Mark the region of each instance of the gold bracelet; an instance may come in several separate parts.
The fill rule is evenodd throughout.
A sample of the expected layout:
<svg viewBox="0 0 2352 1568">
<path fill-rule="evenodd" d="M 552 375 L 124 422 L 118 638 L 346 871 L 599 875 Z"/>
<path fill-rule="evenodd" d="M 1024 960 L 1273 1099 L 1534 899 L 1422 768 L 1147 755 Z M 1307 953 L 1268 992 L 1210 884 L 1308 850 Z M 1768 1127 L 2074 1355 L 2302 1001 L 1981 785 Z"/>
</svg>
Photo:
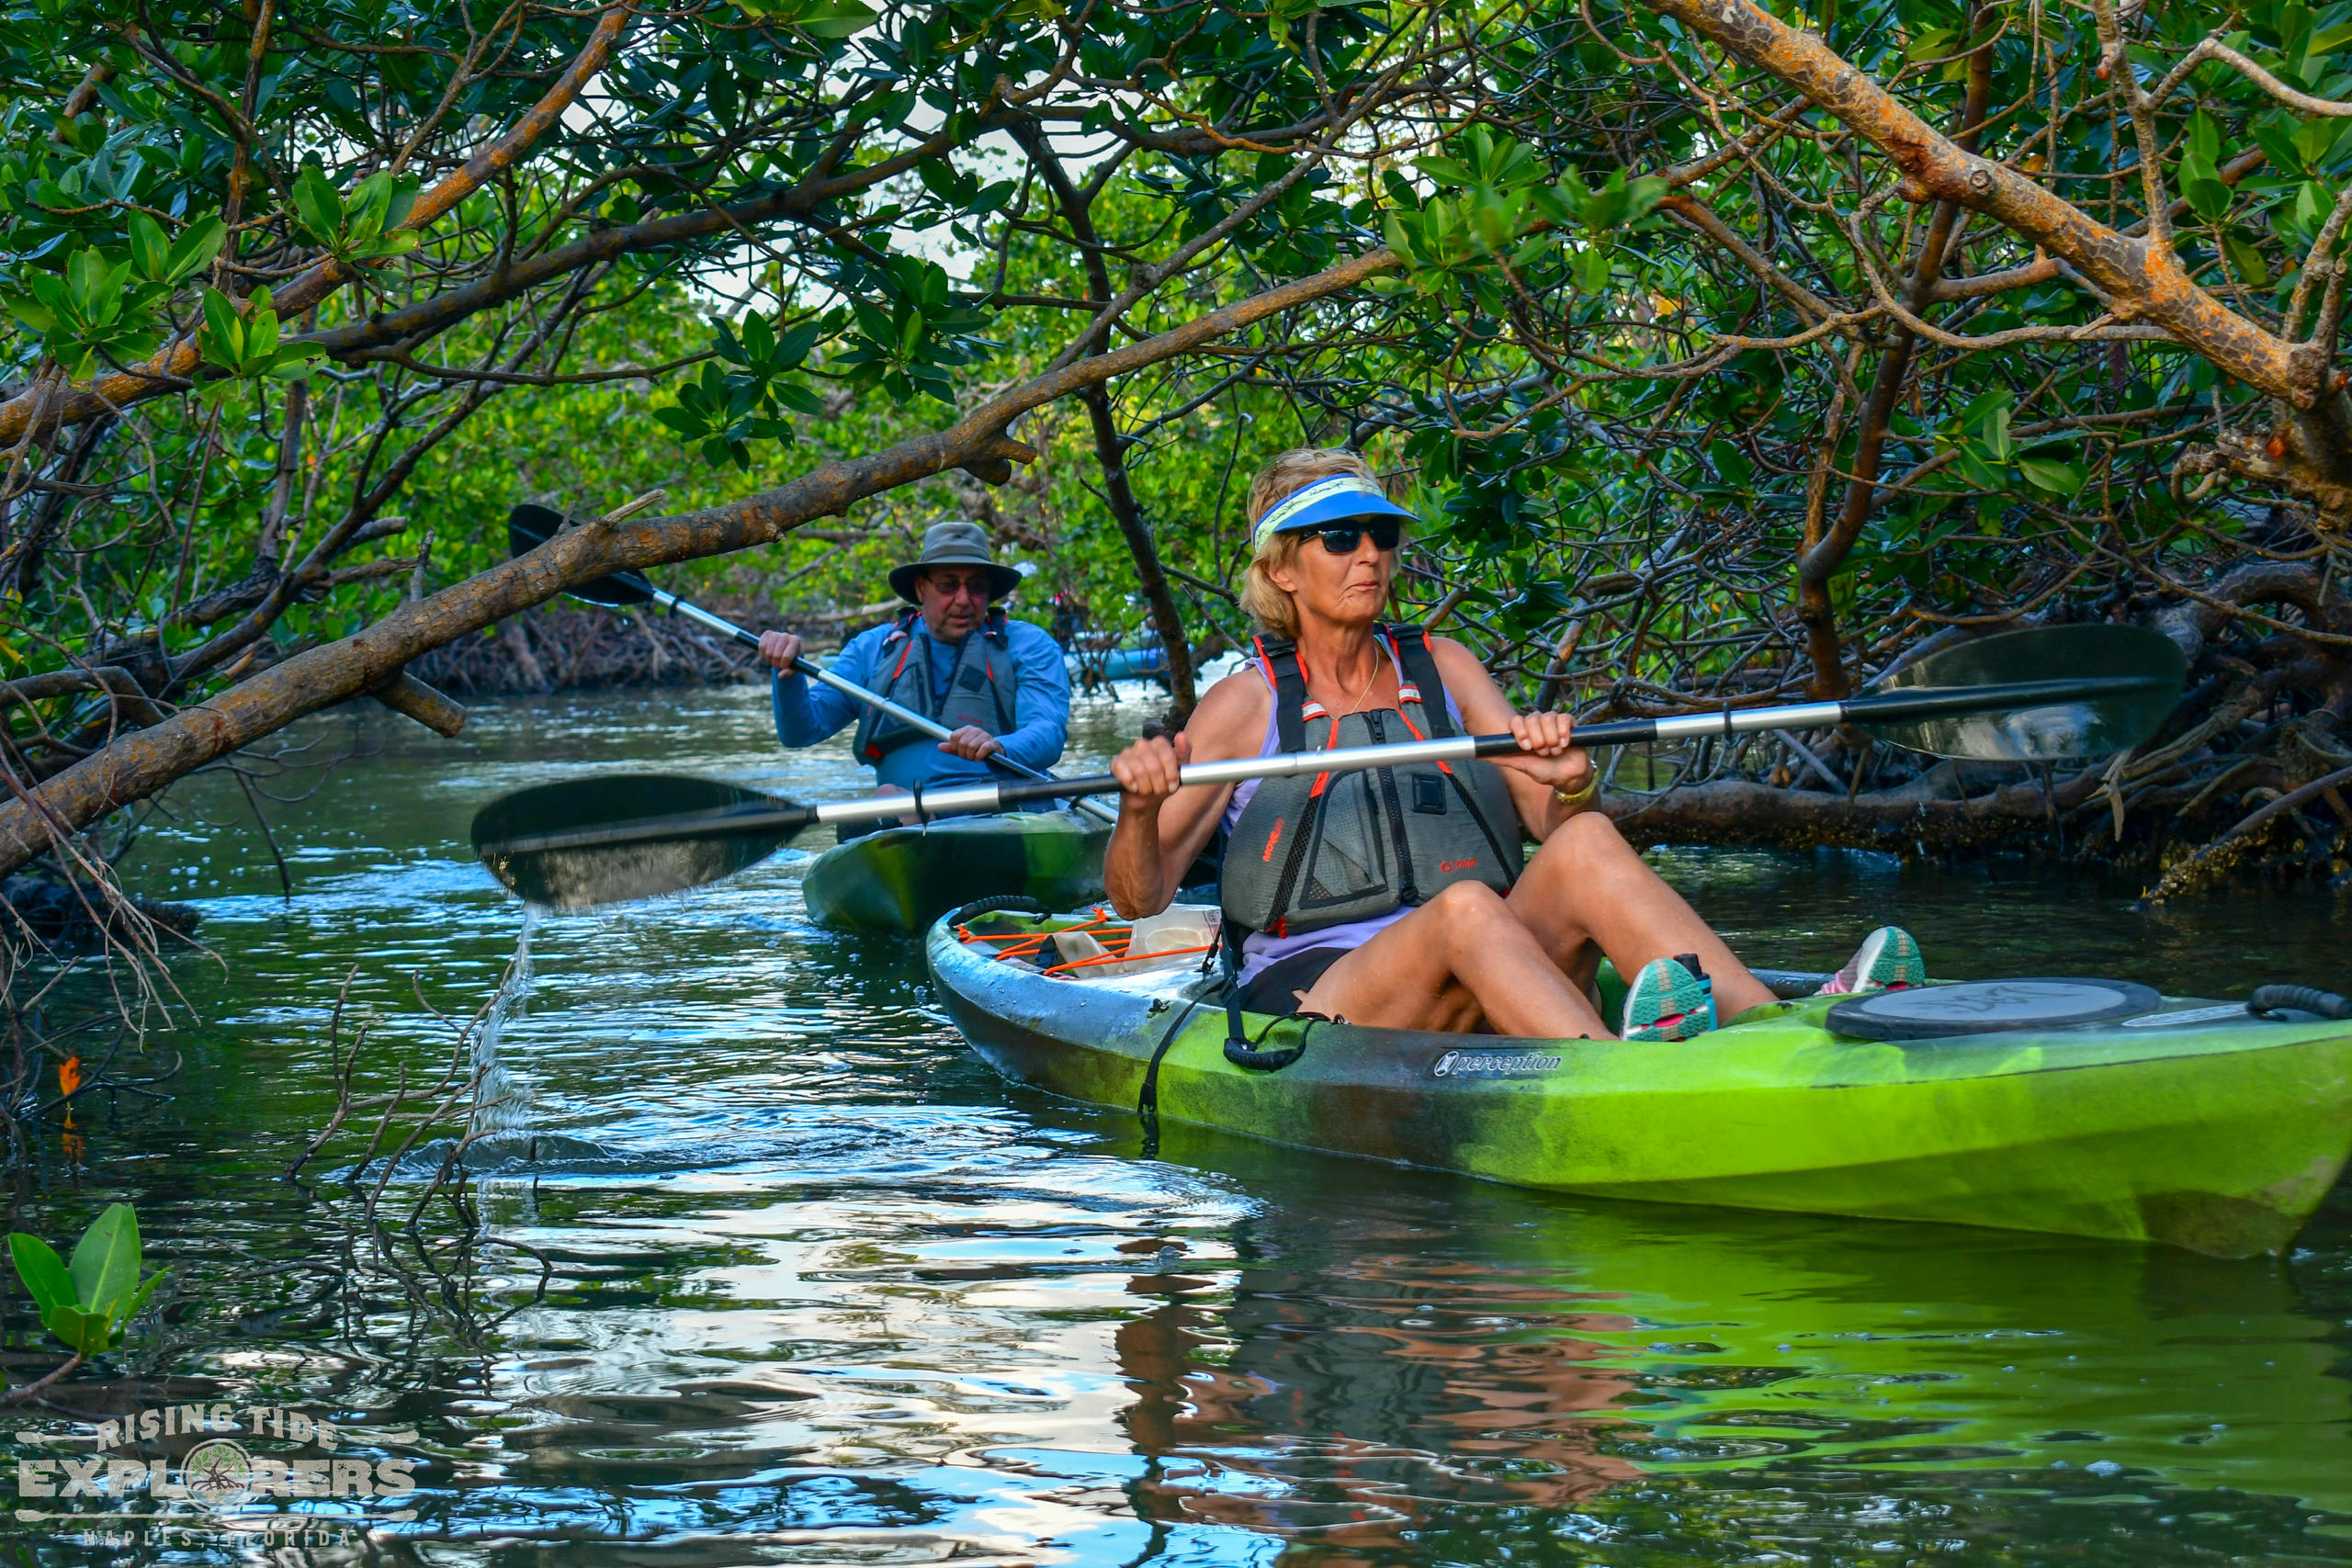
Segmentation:
<svg viewBox="0 0 2352 1568">
<path fill-rule="evenodd" d="M 1585 784 L 1573 793 L 1555 787 L 1555 799 L 1561 805 L 1580 807 L 1589 804 L 1599 795 L 1600 784 L 1598 769 L 1589 772 Z"/>
</svg>

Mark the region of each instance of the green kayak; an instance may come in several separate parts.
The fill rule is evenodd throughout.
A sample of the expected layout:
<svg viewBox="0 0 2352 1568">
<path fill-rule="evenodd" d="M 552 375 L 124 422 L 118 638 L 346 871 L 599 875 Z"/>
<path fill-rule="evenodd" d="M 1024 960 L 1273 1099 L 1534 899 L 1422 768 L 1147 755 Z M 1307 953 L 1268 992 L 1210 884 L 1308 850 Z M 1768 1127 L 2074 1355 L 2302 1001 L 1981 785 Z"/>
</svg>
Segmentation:
<svg viewBox="0 0 2352 1568">
<path fill-rule="evenodd" d="M 803 878 L 804 896 L 810 918 L 821 925 L 862 932 L 917 934 L 956 905 L 986 895 L 1024 895 L 1052 908 L 1072 908 L 1102 896 L 1102 864 L 1110 828 L 1091 816 L 1070 810 L 949 818 L 925 826 L 886 829 L 837 845 L 819 857 Z"/>
<path fill-rule="evenodd" d="M 1200 965 L 1204 910 L 1190 933 L 1137 933 L 1135 949 L 1194 947 L 1159 958 L 1120 958 L 1123 932 L 1102 923 L 1042 951 L 1021 936 L 1088 924 L 1086 918 L 979 913 L 932 928 L 927 963 L 948 1012 L 984 1058 L 1006 1075 L 1059 1094 L 1292 1145 L 1583 1194 L 1747 1208 L 1942 1222 L 2177 1245 L 2225 1258 L 2280 1251 L 2335 1184 L 2352 1149 L 2352 1023 L 2173 998 L 2122 982 L 2027 980 L 1932 987 L 1862 998 L 1801 998 L 1754 1010 L 1716 1032 L 1676 1045 L 1439 1034 L 1244 1015 L 1248 1037 L 1261 1055 L 1304 1047 L 1293 1064 L 1273 1071 L 1228 1062 L 1219 988 Z M 2103 998 L 2083 1021 L 2009 1027 L 1998 1016 L 2008 995 Z M 1848 1026 L 1893 1036 L 1857 1039 Z"/>
</svg>

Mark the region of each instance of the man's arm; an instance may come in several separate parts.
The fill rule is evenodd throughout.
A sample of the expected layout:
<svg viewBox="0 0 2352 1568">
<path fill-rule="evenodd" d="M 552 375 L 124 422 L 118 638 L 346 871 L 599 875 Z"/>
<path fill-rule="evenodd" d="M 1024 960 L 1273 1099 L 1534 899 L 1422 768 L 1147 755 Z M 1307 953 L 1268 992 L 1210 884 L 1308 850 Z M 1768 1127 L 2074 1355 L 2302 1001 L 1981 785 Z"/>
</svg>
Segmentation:
<svg viewBox="0 0 2352 1568">
<path fill-rule="evenodd" d="M 1015 706 L 1016 729 L 999 739 L 1007 760 L 1044 772 L 1060 760 L 1067 743 L 1070 694 L 1062 649 L 1043 630 L 1024 622 L 1008 623 L 1008 649 L 1019 671 L 1019 684 Z"/>
<path fill-rule="evenodd" d="M 773 711 L 780 744 L 790 750 L 815 745 L 833 735 L 863 712 L 866 705 L 814 682 L 797 669 L 793 673 L 772 678 Z M 854 683 L 872 691 L 871 670 L 877 634 L 870 631 L 849 641 L 828 668 Z"/>
</svg>

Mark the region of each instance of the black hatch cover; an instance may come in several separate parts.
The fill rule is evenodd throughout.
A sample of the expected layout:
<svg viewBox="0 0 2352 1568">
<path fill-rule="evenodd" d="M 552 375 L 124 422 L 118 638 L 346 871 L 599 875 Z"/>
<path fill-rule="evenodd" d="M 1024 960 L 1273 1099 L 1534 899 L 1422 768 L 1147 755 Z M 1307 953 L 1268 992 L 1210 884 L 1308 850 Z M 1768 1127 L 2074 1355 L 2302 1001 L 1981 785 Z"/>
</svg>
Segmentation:
<svg viewBox="0 0 2352 1568">
<path fill-rule="evenodd" d="M 1840 1035 L 1883 1041 L 1908 1041 L 1995 1032 L 2062 1028 L 2114 1021 L 2152 1010 L 2162 1004 L 2156 990 L 2130 981 L 2073 977 L 2034 977 L 1969 982 L 1876 991 L 1849 998 L 1830 1008 L 1826 1026 Z"/>
</svg>

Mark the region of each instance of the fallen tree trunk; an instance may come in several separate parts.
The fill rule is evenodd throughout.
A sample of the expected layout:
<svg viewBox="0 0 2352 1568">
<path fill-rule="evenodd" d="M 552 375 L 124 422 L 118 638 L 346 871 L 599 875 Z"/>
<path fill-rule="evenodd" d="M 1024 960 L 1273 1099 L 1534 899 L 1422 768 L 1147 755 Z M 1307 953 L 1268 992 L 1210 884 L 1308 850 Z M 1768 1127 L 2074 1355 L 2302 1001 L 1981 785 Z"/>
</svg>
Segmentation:
<svg viewBox="0 0 2352 1568">
<path fill-rule="evenodd" d="M 1037 454 L 1007 434 L 1012 421 L 1035 408 L 1135 370 L 1181 355 L 1216 338 L 1349 288 L 1397 265 L 1385 247 L 1219 309 L 1167 333 L 1062 367 L 991 398 L 949 429 L 918 436 L 865 457 L 827 462 L 783 486 L 723 506 L 669 517 L 593 523 L 566 530 L 536 549 L 392 613 L 345 639 L 285 659 L 232 688 L 114 742 L 0 807 L 0 876 L 14 871 L 105 816 L 313 712 L 371 690 L 419 656 L 598 577 L 764 545 L 819 517 L 842 514 L 862 499 L 960 467 L 990 485 L 1007 481 L 1013 460 L 1033 461 Z"/>
<path fill-rule="evenodd" d="M 1923 855 L 1989 848 L 2038 829 L 2054 829 L 2057 818 L 2091 798 L 2100 786 L 2099 772 L 2087 769 L 2058 780 L 2053 793 L 2046 793 L 2039 777 L 2006 783 L 1973 794 L 1963 792 L 1964 773 L 1946 762 L 1899 786 L 1849 796 L 1841 793 L 1785 787 L 1744 778 L 1723 779 L 1649 795 L 1610 794 L 1601 804 L 1629 840 L 1634 843 L 1808 849 L 1826 846 Z"/>
</svg>

